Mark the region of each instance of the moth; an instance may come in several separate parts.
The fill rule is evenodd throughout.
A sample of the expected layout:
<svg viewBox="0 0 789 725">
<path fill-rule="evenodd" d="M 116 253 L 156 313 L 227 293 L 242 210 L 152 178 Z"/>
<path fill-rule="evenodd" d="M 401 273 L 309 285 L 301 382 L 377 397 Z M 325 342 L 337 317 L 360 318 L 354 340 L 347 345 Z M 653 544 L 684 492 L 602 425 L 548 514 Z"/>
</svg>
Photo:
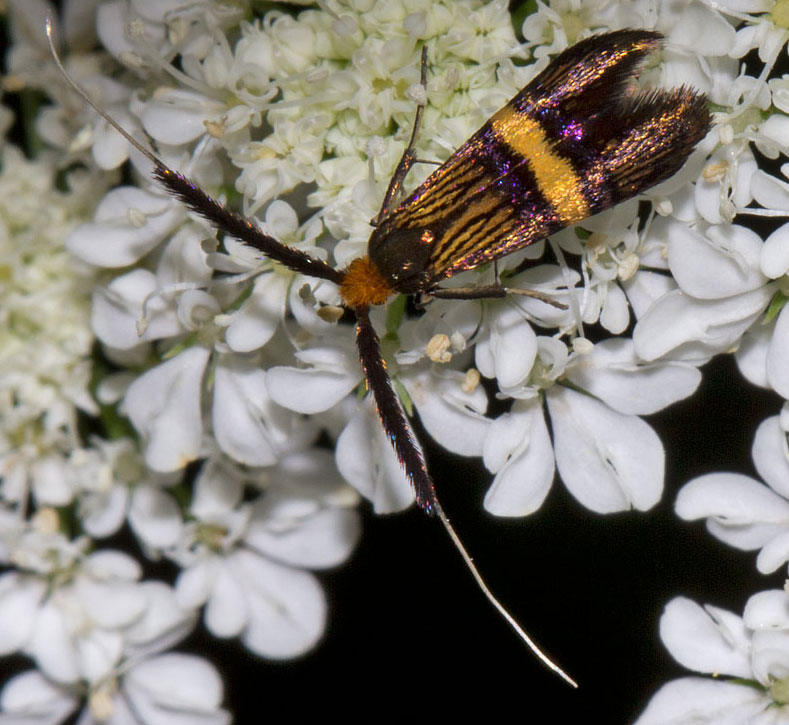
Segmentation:
<svg viewBox="0 0 789 725">
<path fill-rule="evenodd" d="M 421 450 L 388 375 L 378 336 L 370 321 L 369 309 L 400 294 L 459 299 L 501 298 L 513 292 L 500 283 L 478 288 L 442 288 L 441 283 L 454 275 L 494 261 L 645 191 L 676 173 L 712 125 L 705 96 L 685 87 L 640 92 L 633 89 L 633 80 L 644 60 L 661 46 L 662 36 L 655 31 L 626 29 L 588 37 L 560 54 L 402 202 L 395 201 L 416 158 L 413 150 L 424 107 L 418 106 L 411 140 L 390 183 L 369 240 L 367 255 L 352 261 L 346 269 L 335 268 L 264 233 L 250 221 L 210 197 L 187 178 L 172 169 L 110 118 L 65 72 L 54 48 L 50 24 L 46 25 L 52 53 L 61 71 L 75 90 L 153 164 L 153 176 L 178 199 L 225 234 L 240 240 L 293 271 L 336 283 L 343 305 L 355 320 L 359 358 L 382 425 L 424 511 L 439 517 L 485 595 L 544 664 L 575 686 L 574 682 L 537 647 L 488 589 L 442 509 Z M 426 85 L 426 55 L 422 50 L 422 84 Z"/>
</svg>

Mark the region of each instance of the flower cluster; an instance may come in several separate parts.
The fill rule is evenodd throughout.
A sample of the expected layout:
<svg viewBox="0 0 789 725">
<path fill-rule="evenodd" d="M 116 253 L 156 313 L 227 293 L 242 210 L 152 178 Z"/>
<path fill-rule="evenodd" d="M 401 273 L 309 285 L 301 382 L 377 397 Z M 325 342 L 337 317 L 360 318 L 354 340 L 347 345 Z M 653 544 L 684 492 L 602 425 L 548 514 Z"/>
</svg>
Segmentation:
<svg viewBox="0 0 789 725">
<path fill-rule="evenodd" d="M 104 40 L 111 53 L 139 71 L 150 92 L 134 97 L 135 122 L 153 139 L 163 158 L 221 197 L 234 190 L 247 216 L 267 205 L 259 226 L 283 242 L 343 266 L 364 252 L 370 225 L 411 128 L 415 102 L 425 94 L 419 83 L 419 46 L 427 43 L 429 73 L 420 157 L 443 159 L 548 62 L 523 63 L 542 43 L 533 35 L 541 14 L 526 20 L 527 45 L 517 43 L 505 2 L 438 2 L 428 5 L 404 2 L 306 10 L 295 17 L 276 13 L 239 26 L 235 44 L 205 29 L 220 19 L 193 17 L 178 46 L 153 53 L 148 44 Z M 510 286 L 579 290 L 569 310 L 550 310 L 535 300 L 488 302 L 435 302 L 418 320 L 376 311 L 375 323 L 392 331 L 389 371 L 430 434 L 452 453 L 482 457 L 495 476 L 485 506 L 497 515 L 522 516 L 539 508 L 558 469 L 566 486 L 586 507 L 599 512 L 651 508 L 663 492 L 664 451 L 654 431 L 640 418 L 692 393 L 700 378 L 697 366 L 726 345 L 709 345 L 702 356 L 672 349 L 638 349 L 624 337 L 594 346 L 583 336 L 582 324 L 619 334 L 660 295 L 676 285 L 666 271 L 665 253 L 671 230 L 688 224 L 671 203 L 698 175 L 705 155 L 718 142 L 714 133 L 681 176 L 649 194 L 665 211 L 642 228 L 635 200 L 588 222 L 589 243 L 582 245 L 574 229 L 556 237 L 556 254 L 582 255 L 580 274 L 559 263 L 543 263 L 516 274 L 522 260 L 539 255 L 542 245 L 507 258 L 498 267 Z M 95 293 L 92 328 L 115 361 L 147 368 L 116 390 L 124 411 L 142 438 L 146 465 L 167 474 L 213 449 L 247 466 L 263 466 L 308 443 L 317 424 L 337 436 L 336 461 L 341 474 L 385 513 L 410 504 L 413 494 L 367 404 L 358 407 L 352 396 L 362 382 L 351 328 L 337 324 L 335 286 L 287 271 L 227 238 L 220 249 L 214 233 L 144 178 L 140 187 L 114 189 L 99 205 L 93 222 L 72 232 L 66 245 L 81 260 L 108 268 L 130 267 Z M 730 101 L 699 54 L 681 46 L 659 68 L 667 81 L 692 67 L 694 82 L 721 106 Z M 511 410 L 494 420 L 486 416 L 488 400 L 478 376 L 497 379 L 500 397 L 514 401 Z M 769 300 L 770 290 L 760 289 L 746 322 L 751 322 Z M 561 49 L 571 42 L 558 27 L 542 30 Z M 469 272 L 467 285 L 491 280 L 492 269 Z M 181 67 L 163 66 L 160 58 L 178 51 Z M 555 440 L 549 440 L 543 402 L 550 417 Z M 155 32 L 148 26 L 137 28 L 143 40 Z M 422 165 L 415 172 L 414 184 L 430 170 Z M 720 70 L 736 77 L 734 60 Z"/>
<path fill-rule="evenodd" d="M 505 0 L 328 0 L 289 13 L 273 10 L 256 18 L 249 3 L 108 1 L 97 6 L 94 27 L 76 1 L 64 4 L 68 71 L 132 136 L 149 139 L 160 159 L 245 215 L 275 238 L 341 268 L 365 252 L 371 224 L 411 131 L 416 104 L 426 103 L 417 157 L 442 161 L 564 48 L 595 32 L 624 27 L 654 28 L 668 37 L 664 50 L 641 74 L 644 85 L 692 85 L 719 111 L 715 127 L 675 177 L 630 201 L 499 261 L 497 272 L 512 287 L 565 295 L 570 304 L 562 310 L 528 297 L 480 301 L 433 301 L 420 316 L 408 317 L 398 302 L 373 312 L 395 388 L 437 442 L 457 455 L 481 457 L 493 478 L 484 506 L 497 516 L 525 516 L 542 506 L 557 472 L 570 493 L 587 509 L 600 513 L 651 508 L 662 495 L 665 449 L 644 418 L 695 392 L 704 362 L 733 349 L 746 378 L 789 399 L 788 240 L 782 226 L 764 242 L 735 217 L 789 212 L 789 183 L 758 168 L 751 145 L 771 159 L 787 152 L 787 81 L 770 75 L 787 37 L 783 6 L 729 0 L 724 9 L 696 0 L 654 6 L 649 0 L 542 3 L 515 29 Z M 237 637 L 254 653 L 282 660 L 313 648 L 326 626 L 326 597 L 312 571 L 340 565 L 359 537 L 359 493 L 381 514 L 410 506 L 414 495 L 368 400 L 351 327 L 343 323 L 338 288 L 268 261 L 187 211 L 151 179 L 151 163 L 70 92 L 47 57 L 42 5 L 13 3 L 9 78 L 47 93 L 54 103 L 36 119 L 38 134 L 53 150 L 32 164 L 6 145 L 0 187 L 3 316 L 0 514 L 0 561 L 11 568 L 0 577 L 0 654 L 26 652 L 39 667 L 6 683 L 0 698 L 3 713 L 64 717 L 87 703 L 95 720 L 130 711 L 144 718 L 186 702 L 206 722 L 226 722 L 221 683 L 211 664 L 166 651 L 192 630 L 202 607 L 204 624 L 216 637 Z M 764 422 L 754 447 L 755 465 L 772 490 L 732 473 L 691 481 L 676 503 L 680 517 L 708 517 L 713 535 L 743 548 L 761 548 L 760 570 L 772 571 L 789 559 L 787 436 L 787 414 Z M 781 703 L 781 668 L 763 661 L 758 629 L 768 625 L 779 647 L 786 615 L 735 617 L 710 608 L 712 619 L 736 631 L 737 662 L 728 667 L 677 654 L 688 667 L 754 679 L 760 704 Z M 99 543 L 126 525 L 148 558 L 172 561 L 180 571 L 173 586 L 145 580 L 139 562 Z M 668 608 L 662 634 L 673 653 L 672 633 L 703 616 L 682 601 Z M 664 716 L 676 696 L 664 690 L 642 716 L 645 723 Z M 483 267 L 458 276 L 464 286 L 491 283 L 495 270 Z M 481 376 L 490 380 L 507 411 L 493 418 Z M 129 160 L 134 182 L 106 191 L 113 172 Z M 741 59 L 755 50 L 765 67 L 758 77 L 746 74 Z M 690 683 L 680 696 L 703 713 L 704 694 Z M 54 191 L 54 172 L 72 167 L 67 191 Z M 420 51 L 427 45 L 428 87 L 420 84 Z M 106 53 L 80 52 L 95 31 Z M 420 183 L 431 167 L 417 163 L 406 183 Z M 785 594 L 770 592 L 770 606 L 787 608 Z M 317 442 L 334 441 L 333 455 Z"/>
</svg>

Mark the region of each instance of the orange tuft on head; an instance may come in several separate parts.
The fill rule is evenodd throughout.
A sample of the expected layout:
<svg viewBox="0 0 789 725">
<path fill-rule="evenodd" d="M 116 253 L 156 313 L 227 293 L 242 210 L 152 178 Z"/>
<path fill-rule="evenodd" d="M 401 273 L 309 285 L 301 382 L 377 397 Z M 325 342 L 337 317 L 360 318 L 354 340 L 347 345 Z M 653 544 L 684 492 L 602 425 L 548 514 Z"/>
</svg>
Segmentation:
<svg viewBox="0 0 789 725">
<path fill-rule="evenodd" d="M 384 304 L 394 291 L 392 287 L 382 275 L 376 266 L 368 257 L 364 256 L 353 260 L 344 272 L 344 277 L 340 287 L 340 293 L 344 302 L 348 307 L 355 308 Z"/>
</svg>

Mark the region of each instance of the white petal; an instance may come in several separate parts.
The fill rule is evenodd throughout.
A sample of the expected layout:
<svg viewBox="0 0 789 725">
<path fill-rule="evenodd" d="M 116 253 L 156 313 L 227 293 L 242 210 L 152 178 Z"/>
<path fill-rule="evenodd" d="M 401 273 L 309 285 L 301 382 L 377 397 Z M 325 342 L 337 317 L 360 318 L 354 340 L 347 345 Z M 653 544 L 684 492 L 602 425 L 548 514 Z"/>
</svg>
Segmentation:
<svg viewBox="0 0 789 725">
<path fill-rule="evenodd" d="M 219 708 L 224 695 L 222 682 L 215 668 L 208 662 L 196 656 L 176 653 L 168 653 L 142 662 L 130 670 L 124 678 L 123 687 L 141 721 L 151 725 L 226 725 L 231 722 L 230 715 Z"/>
<path fill-rule="evenodd" d="M 136 535 L 143 541 L 145 545 L 153 549 L 162 549 L 174 545 L 179 539 L 182 529 L 182 519 L 179 507 L 171 494 L 151 485 L 142 485 L 135 488 L 132 494 L 129 512 L 129 522 Z"/>
<path fill-rule="evenodd" d="M 194 346 L 143 374 L 128 388 L 123 406 L 132 423 L 146 442 L 145 457 L 146 463 L 155 471 L 168 472 L 180 469 L 199 456 L 202 433 L 201 390 L 203 373 L 211 351 L 199 346 Z"/>
<path fill-rule="evenodd" d="M 705 180 L 702 174 L 694 188 L 694 196 L 695 206 L 698 212 L 709 224 L 715 225 L 727 223 L 721 213 L 721 190 L 720 183 L 716 180 Z M 756 162 L 751 152 L 745 151 L 738 159 L 735 169 L 735 176 L 731 183 L 734 191 L 732 200 L 736 207 L 746 207 L 751 201 L 751 180 L 757 168 Z M 722 162 L 729 166 L 730 161 L 727 155 L 729 147 L 723 147 L 710 157 L 710 163 L 714 164 Z M 695 213 L 692 218 L 684 217 L 681 221 L 695 221 Z M 682 82 L 688 82 L 687 78 Z"/>
<path fill-rule="evenodd" d="M 129 142 L 107 123 L 102 120 L 94 126 L 91 151 L 93 157 L 99 167 L 106 170 L 114 169 L 121 165 L 129 158 L 130 146 Z M 110 110 L 112 116 L 123 128 L 136 137 L 141 130 L 138 119 L 131 114 L 128 109 L 116 103 Z"/>
<path fill-rule="evenodd" d="M 310 356 L 300 355 L 301 359 L 321 366 L 308 369 L 289 367 L 275 367 L 268 370 L 266 383 L 270 396 L 277 404 L 299 413 L 312 414 L 328 410 L 353 390 L 360 380 L 360 374 L 357 362 L 349 357 L 344 350 L 323 348 L 310 350 Z"/>
<path fill-rule="evenodd" d="M 774 325 L 761 325 L 757 324 L 748 329 L 742 337 L 740 344 L 735 354 L 735 360 L 740 371 L 747 381 L 756 386 L 764 388 L 770 387 L 767 377 L 767 357 L 774 328 Z"/>
<path fill-rule="evenodd" d="M 478 369 L 484 376 L 497 378 L 501 387 L 505 389 L 520 385 L 529 375 L 537 353 L 536 335 L 518 308 L 508 305 L 496 305 L 488 320 L 488 335 L 477 343 L 475 358 Z"/>
<path fill-rule="evenodd" d="M 769 303 L 773 291 L 769 285 L 748 293 L 725 299 L 712 301 L 695 300 L 679 291 L 668 293 L 654 303 L 636 325 L 633 337 L 637 355 L 644 360 L 654 360 L 669 353 L 676 357 L 678 353 L 685 352 L 699 359 L 703 359 L 713 353 L 724 351 L 736 343 L 743 333 L 758 317 Z"/>
<path fill-rule="evenodd" d="M 789 674 L 789 632 L 773 630 L 762 630 L 753 632 L 751 664 L 754 678 L 764 686 L 769 688 L 775 681 L 783 681 Z"/>
<path fill-rule="evenodd" d="M 336 566 L 346 560 L 355 546 L 361 534 L 359 517 L 356 511 L 344 509 L 323 509 L 315 511 L 313 515 L 290 521 L 284 517 L 277 517 L 276 511 L 270 513 L 265 497 L 253 508 L 253 515 L 244 539 L 247 544 L 258 552 L 283 563 L 306 568 L 328 568 Z"/>
<path fill-rule="evenodd" d="M 305 503 L 311 512 L 319 505 L 334 505 L 345 506 L 352 505 L 357 501 L 334 464 L 334 455 L 327 449 L 314 447 L 304 451 L 298 452 L 281 459 L 271 477 L 277 481 L 270 492 L 270 497 L 275 497 L 279 502 L 289 501 L 302 510 Z M 355 410 L 354 401 L 349 401 L 348 410 Z M 327 428 L 331 429 L 331 424 L 327 422 Z M 339 434 L 339 429 L 334 434 Z"/>
<path fill-rule="evenodd" d="M 785 590 L 767 590 L 752 595 L 746 604 L 743 614 L 743 620 L 748 629 L 755 630 L 769 628 L 789 629 L 789 598 Z"/>
<path fill-rule="evenodd" d="M 66 475 L 65 462 L 58 457 L 50 456 L 41 459 L 34 464 L 32 470 L 34 492 L 37 502 L 41 505 L 64 506 L 72 500 L 74 492 Z"/>
<path fill-rule="evenodd" d="M 193 517 L 203 520 L 212 521 L 221 520 L 232 515 L 242 501 L 244 490 L 244 483 L 240 476 L 229 475 L 226 467 L 209 459 L 203 466 L 193 485 L 192 497 L 189 510 Z"/>
<path fill-rule="evenodd" d="M 9 655 L 22 647 L 32 634 L 35 626 L 38 608 L 46 593 L 46 588 L 44 583 L 16 572 L 7 572 L 0 577 L 0 655 Z"/>
<path fill-rule="evenodd" d="M 206 626 L 211 633 L 218 637 L 224 638 L 236 636 L 241 633 L 247 622 L 249 614 L 243 579 L 239 580 L 230 566 L 219 566 L 210 596 L 207 602 L 204 615 Z"/>
<path fill-rule="evenodd" d="M 235 460 L 250 466 L 269 466 L 276 462 L 281 435 L 285 430 L 279 431 L 268 423 L 272 413 L 276 414 L 277 407 L 271 402 L 266 386 L 266 373 L 260 368 L 236 368 L 226 365 L 218 365 L 215 371 L 212 417 L 214 434 L 220 448 Z"/>
<path fill-rule="evenodd" d="M 600 323 L 605 329 L 614 334 L 621 334 L 627 328 L 630 319 L 630 315 L 626 297 L 624 291 L 617 285 L 613 284 L 608 286 L 600 317 Z"/>
<path fill-rule="evenodd" d="M 102 4 L 96 10 L 96 31 L 104 47 L 117 58 L 121 53 L 132 52 L 136 50 L 132 40 L 127 34 L 124 29 L 126 25 L 126 14 L 129 10 L 125 0 L 112 0 Z"/>
<path fill-rule="evenodd" d="M 375 512 L 380 514 L 397 512 L 411 505 L 414 500 L 414 493 L 385 433 L 371 402 L 367 400 L 361 403 L 358 411 L 349 421 L 338 438 L 335 451 L 337 467 L 344 478 L 372 503 Z"/>
<path fill-rule="evenodd" d="M 217 560 L 213 558 L 207 558 L 194 564 L 188 568 L 183 569 L 176 579 L 175 588 L 177 602 L 184 608 L 194 608 L 202 606 L 209 598 L 217 570 Z"/>
<path fill-rule="evenodd" d="M 39 608 L 37 625 L 33 636 L 25 650 L 35 659 L 38 666 L 47 676 L 60 683 L 69 684 L 76 683 L 82 675 L 79 664 L 78 656 L 63 618 L 63 614 L 51 600 Z"/>
<path fill-rule="evenodd" d="M 576 357 L 566 371 L 566 378 L 583 390 L 590 393 L 621 413 L 642 415 L 654 413 L 692 394 L 700 383 L 701 375 L 696 367 L 682 363 L 671 363 L 643 364 L 637 359 L 633 342 L 625 338 L 603 340 L 588 354 Z"/>
<path fill-rule="evenodd" d="M 64 721 L 78 706 L 79 700 L 65 689 L 59 688 L 36 670 L 30 670 L 15 676 L 8 680 L 0 693 L 0 719 L 6 725 L 56 725 Z"/>
<path fill-rule="evenodd" d="M 778 316 L 768 350 L 766 361 L 767 378 L 772 388 L 784 398 L 789 398 L 789 305 L 785 305 Z"/>
<path fill-rule="evenodd" d="M 761 254 L 761 270 L 765 276 L 772 279 L 776 279 L 786 274 L 789 269 L 789 225 L 784 224 L 769 235 L 764 242 Z"/>
<path fill-rule="evenodd" d="M 566 388 L 555 386 L 546 395 L 554 433 L 554 447 L 558 471 L 569 491 L 586 507 L 601 513 L 607 513 L 635 508 L 641 510 L 648 510 L 658 501 L 662 493 L 664 469 L 664 451 L 661 442 L 651 427 L 638 417 L 620 414 L 599 401 Z"/>
<path fill-rule="evenodd" d="M 103 630 L 95 627 L 90 631 L 77 638 L 76 643 L 79 655 L 79 666 L 82 679 L 86 679 L 90 682 L 97 682 L 107 677 L 119 663 L 123 649 L 123 639 L 120 633 Z"/>
<path fill-rule="evenodd" d="M 757 472 L 772 489 L 785 499 L 789 499 L 789 460 L 787 456 L 788 450 L 786 435 L 781 427 L 779 416 L 773 416 L 763 421 L 758 427 L 752 448 L 752 455 Z"/>
<path fill-rule="evenodd" d="M 186 330 L 195 331 L 200 329 L 206 321 L 211 320 L 221 312 L 220 304 L 214 296 L 203 290 L 197 289 L 187 289 L 179 295 L 176 307 L 177 317 Z"/>
<path fill-rule="evenodd" d="M 462 387 L 465 379 L 464 374 L 458 371 L 446 371 L 437 374 L 432 370 L 408 371 L 400 375 L 399 379 L 409 394 L 426 430 L 438 443 L 451 452 L 466 456 L 478 456 L 482 454 L 483 442 L 491 420 L 483 415 L 487 407 L 487 396 L 480 385 L 471 392 L 465 392 Z"/>
<path fill-rule="evenodd" d="M 158 287 L 157 277 L 147 270 L 135 269 L 128 273 L 115 278 L 106 288 L 97 288 L 92 297 L 91 325 L 98 338 L 107 345 L 123 350 L 132 348 L 144 341 L 172 336 L 182 332 L 182 327 L 172 306 L 160 296 L 154 294 Z"/>
<path fill-rule="evenodd" d="M 763 574 L 769 574 L 775 571 L 786 562 L 789 561 L 789 531 L 785 531 L 766 542 L 757 556 L 756 565 L 759 572 Z"/>
<path fill-rule="evenodd" d="M 114 485 L 109 491 L 83 496 L 80 501 L 80 516 L 81 524 L 88 535 L 94 538 L 104 538 L 113 534 L 120 528 L 125 518 L 129 489 L 121 485 Z"/>
<path fill-rule="evenodd" d="M 710 227 L 705 237 L 687 225 L 677 223 L 671 226 L 668 245 L 669 264 L 674 277 L 683 291 L 697 299 L 718 299 L 751 291 L 760 287 L 766 281 L 759 266 L 763 243 L 758 235 L 744 227 L 735 225 Z"/>
<path fill-rule="evenodd" d="M 98 626 L 116 629 L 129 625 L 141 616 L 147 604 L 147 600 L 144 593 L 136 583 L 120 582 L 118 580 L 100 581 L 81 576 L 76 582 L 75 589 L 86 614 Z"/>
<path fill-rule="evenodd" d="M 784 533 L 789 522 L 789 504 L 764 486 L 746 476 L 732 473 L 706 474 L 692 480 L 680 490 L 675 507 L 678 515 L 688 520 L 707 517 L 707 529 L 717 538 L 731 545 L 744 550 L 758 549 Z M 764 567 L 772 558 L 772 554 L 760 564 Z"/>
<path fill-rule="evenodd" d="M 652 304 L 665 294 L 677 288 L 672 276 L 644 270 L 639 270 L 631 279 L 624 282 L 623 287 L 637 319 L 642 318 Z"/>
<path fill-rule="evenodd" d="M 669 42 L 686 48 L 699 55 L 706 56 L 726 55 L 733 46 L 735 41 L 735 30 L 724 18 L 720 13 L 701 5 L 697 6 L 691 5 L 683 10 L 676 20 L 668 36 Z"/>
<path fill-rule="evenodd" d="M 234 315 L 231 323 L 226 331 L 225 339 L 230 349 L 236 352 L 248 352 L 259 348 L 266 344 L 274 333 L 285 312 L 285 301 L 287 296 L 289 280 L 286 276 L 279 274 L 266 274 L 257 278 L 251 294 Z"/>
<path fill-rule="evenodd" d="M 133 624 L 124 630 L 125 646 L 125 655 L 137 657 L 149 656 L 179 642 L 191 632 L 197 619 L 194 611 L 179 606 L 175 592 L 170 586 L 155 580 L 151 580 L 140 583 L 139 587 L 145 595 L 147 602 L 144 612 Z"/>
<path fill-rule="evenodd" d="M 679 725 L 692 723 L 696 725 L 741 725 L 745 723 L 757 723 L 755 719 L 759 714 L 767 712 L 772 705 L 772 700 L 763 692 L 744 683 L 740 683 L 700 678 L 684 678 L 666 683 L 653 697 L 645 710 L 633 725 Z"/>
<path fill-rule="evenodd" d="M 756 558 L 756 568 L 763 574 L 771 574 L 775 571 L 785 562 L 789 561 L 789 530 L 769 540 L 763 547 Z"/>
<path fill-rule="evenodd" d="M 84 568 L 89 575 L 100 580 L 106 580 L 112 578 L 127 582 L 137 582 L 142 575 L 142 568 L 139 562 L 127 553 L 113 549 L 100 549 L 90 554 L 85 561 Z"/>
<path fill-rule="evenodd" d="M 741 619 L 732 613 L 709 606 L 703 608 L 691 600 L 683 597 L 677 597 L 668 603 L 660 620 L 660 635 L 664 644 L 674 658 L 684 666 L 700 672 L 731 675 L 746 678 L 752 675 L 749 658 L 750 645 L 748 633 Z"/>
<path fill-rule="evenodd" d="M 247 552 L 239 551 L 232 557 L 232 564 L 238 577 L 248 583 L 247 594 L 250 611 L 250 620 L 242 638 L 245 645 L 256 654 L 275 659 L 288 659 L 302 654 L 315 646 L 322 635 L 325 627 L 327 610 L 325 596 L 316 579 L 310 574 L 277 564 Z"/>
<path fill-rule="evenodd" d="M 207 133 L 204 121 L 209 120 L 226 110 L 226 105 L 210 100 L 206 94 L 182 89 L 160 89 L 145 105 L 142 120 L 144 129 L 153 138 L 162 143 L 175 146 L 188 143 Z"/>
<path fill-rule="evenodd" d="M 117 268 L 132 265 L 165 239 L 174 229 L 183 217 L 184 212 L 173 200 L 166 196 L 151 194 L 135 187 L 120 187 L 109 192 L 99 204 L 92 223 L 83 224 L 69 234 L 65 243 L 70 252 L 85 261 L 98 267 Z"/>
<path fill-rule="evenodd" d="M 780 523 L 789 521 L 789 503 L 777 495 L 767 487 L 745 475 L 733 473 L 715 473 L 701 476 L 693 479 L 683 486 L 677 497 L 675 508 L 677 515 L 686 520 L 690 520 L 712 516 L 724 519 L 732 525 L 742 526 L 755 521 L 760 522 Z"/>
<path fill-rule="evenodd" d="M 761 170 L 757 170 L 751 178 L 751 191 L 755 200 L 764 208 L 789 212 L 789 184 L 769 175 Z"/>
<path fill-rule="evenodd" d="M 499 417 L 491 425 L 485 440 L 483 458 L 486 467 L 497 475 L 484 498 L 484 506 L 490 513 L 500 516 L 525 516 L 537 510 L 542 504 L 552 484 L 555 470 L 553 450 L 541 405 L 534 401 L 517 401 L 510 412 Z"/>
</svg>

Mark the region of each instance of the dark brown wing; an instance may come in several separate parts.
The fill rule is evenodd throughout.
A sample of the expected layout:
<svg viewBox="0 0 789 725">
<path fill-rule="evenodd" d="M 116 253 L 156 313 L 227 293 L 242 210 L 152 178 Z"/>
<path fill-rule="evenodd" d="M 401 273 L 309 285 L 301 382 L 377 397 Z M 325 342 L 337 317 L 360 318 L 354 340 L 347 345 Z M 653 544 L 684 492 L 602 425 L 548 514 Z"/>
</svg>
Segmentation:
<svg viewBox="0 0 789 725">
<path fill-rule="evenodd" d="M 368 255 L 395 290 L 408 293 L 427 291 L 449 276 L 501 257 L 648 189 L 675 173 L 711 126 L 705 97 L 685 88 L 635 94 L 630 83 L 641 61 L 659 46 L 661 35 L 650 31 L 624 30 L 591 37 L 566 50 L 478 131 L 377 227 L 370 240 Z"/>
</svg>

